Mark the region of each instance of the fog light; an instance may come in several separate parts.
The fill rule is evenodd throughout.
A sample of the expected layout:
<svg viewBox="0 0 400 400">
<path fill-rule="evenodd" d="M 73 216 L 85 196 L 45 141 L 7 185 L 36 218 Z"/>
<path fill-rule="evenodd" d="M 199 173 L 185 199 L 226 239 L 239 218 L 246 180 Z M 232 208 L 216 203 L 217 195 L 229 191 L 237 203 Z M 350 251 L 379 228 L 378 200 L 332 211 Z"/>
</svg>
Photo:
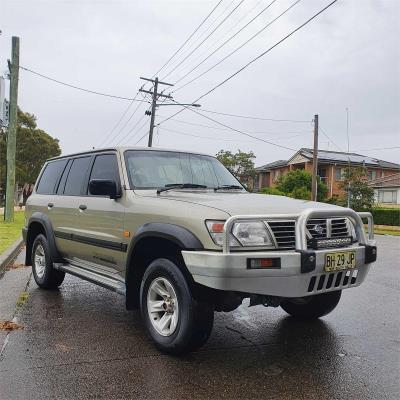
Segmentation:
<svg viewBox="0 0 400 400">
<path fill-rule="evenodd" d="M 279 258 L 250 258 L 252 259 L 247 259 L 247 268 L 250 269 L 269 269 L 280 268 L 281 266 L 281 259 Z"/>
</svg>

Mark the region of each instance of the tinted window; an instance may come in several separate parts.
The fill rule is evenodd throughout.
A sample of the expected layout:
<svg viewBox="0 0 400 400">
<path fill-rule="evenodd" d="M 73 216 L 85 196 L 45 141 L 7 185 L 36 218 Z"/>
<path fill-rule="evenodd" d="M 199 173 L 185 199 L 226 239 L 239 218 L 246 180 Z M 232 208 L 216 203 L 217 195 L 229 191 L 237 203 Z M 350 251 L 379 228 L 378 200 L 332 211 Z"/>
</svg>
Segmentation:
<svg viewBox="0 0 400 400">
<path fill-rule="evenodd" d="M 70 167 L 72 163 L 72 160 L 68 160 L 68 162 L 65 168 L 57 188 L 57 194 L 62 194 L 64 190 L 65 184 L 68 174 Z"/>
<path fill-rule="evenodd" d="M 85 179 L 86 175 L 90 162 L 90 157 L 84 157 L 82 158 L 78 158 L 74 159 L 67 178 L 65 185 L 64 194 L 69 195 L 80 195 L 83 183 Z"/>
<path fill-rule="evenodd" d="M 36 192 L 40 194 L 54 194 L 55 186 L 66 164 L 67 160 L 58 160 L 60 161 L 55 161 L 48 163 L 44 170 L 37 187 Z"/>
<path fill-rule="evenodd" d="M 117 182 L 119 181 L 119 177 L 117 160 L 116 155 L 112 154 L 106 154 L 102 155 L 98 155 L 95 159 L 91 173 L 90 180 L 95 179 L 102 179 L 113 180 Z"/>
</svg>

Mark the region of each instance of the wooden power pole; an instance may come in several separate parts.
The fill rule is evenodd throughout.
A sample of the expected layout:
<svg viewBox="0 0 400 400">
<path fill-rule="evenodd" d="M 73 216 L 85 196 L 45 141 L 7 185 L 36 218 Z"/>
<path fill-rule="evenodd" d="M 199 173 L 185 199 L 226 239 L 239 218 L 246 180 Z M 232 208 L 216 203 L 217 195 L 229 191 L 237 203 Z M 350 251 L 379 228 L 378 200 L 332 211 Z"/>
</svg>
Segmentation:
<svg viewBox="0 0 400 400">
<path fill-rule="evenodd" d="M 167 83 L 159 81 L 157 76 L 154 80 L 152 79 L 151 79 L 140 77 L 140 79 L 152 82 L 154 84 L 153 91 L 149 91 L 142 89 L 140 89 L 140 93 L 141 92 L 147 93 L 152 95 L 152 100 L 151 119 L 150 123 L 148 143 L 148 147 L 152 147 L 152 143 L 154 126 L 155 116 L 157 104 L 157 100 L 160 96 L 161 97 L 172 99 L 173 98 L 169 95 L 165 95 L 157 92 L 159 84 L 163 85 L 172 86 L 174 85 Z"/>
<path fill-rule="evenodd" d="M 14 208 L 15 186 L 16 158 L 16 144 L 17 122 L 18 81 L 19 73 L 19 37 L 12 37 L 12 56 L 11 63 L 9 63 L 10 75 L 10 95 L 9 118 L 9 124 L 7 134 L 7 167 L 6 190 L 6 200 L 5 205 L 4 220 L 9 222 L 14 220 Z"/>
<path fill-rule="evenodd" d="M 312 191 L 311 200 L 313 201 L 317 201 L 317 185 L 318 163 L 318 115 L 314 115 L 314 134 L 313 155 L 313 160 L 312 181 Z"/>
</svg>

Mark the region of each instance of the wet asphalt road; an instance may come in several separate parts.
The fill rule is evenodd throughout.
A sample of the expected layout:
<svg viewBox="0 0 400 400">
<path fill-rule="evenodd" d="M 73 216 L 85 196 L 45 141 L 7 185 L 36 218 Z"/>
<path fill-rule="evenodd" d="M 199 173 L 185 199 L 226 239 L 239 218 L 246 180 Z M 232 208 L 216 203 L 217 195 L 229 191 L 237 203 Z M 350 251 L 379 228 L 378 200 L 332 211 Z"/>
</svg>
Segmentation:
<svg viewBox="0 0 400 400">
<path fill-rule="evenodd" d="M 218 313 L 210 341 L 199 351 L 180 359 L 160 354 L 152 345 L 146 336 L 138 312 L 125 311 L 123 297 L 68 275 L 59 292 L 41 291 L 32 280 L 28 286 L 29 298 L 18 314 L 18 321 L 25 329 L 11 332 L 0 359 L 0 399 L 89 398 L 203 399 L 207 398 L 296 399 L 399 399 L 400 341 L 400 238 L 378 236 L 379 258 L 363 285 L 358 288 L 343 291 L 342 300 L 334 312 L 318 321 L 310 322 L 297 322 L 280 309 L 242 306 L 233 313 Z"/>
</svg>

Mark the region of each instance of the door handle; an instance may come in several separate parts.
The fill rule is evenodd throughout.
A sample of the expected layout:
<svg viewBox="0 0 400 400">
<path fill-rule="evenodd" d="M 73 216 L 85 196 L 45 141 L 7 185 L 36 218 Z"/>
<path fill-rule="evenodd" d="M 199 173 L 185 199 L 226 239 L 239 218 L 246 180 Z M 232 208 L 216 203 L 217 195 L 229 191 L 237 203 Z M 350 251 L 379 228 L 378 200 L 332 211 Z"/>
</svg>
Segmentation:
<svg viewBox="0 0 400 400">
<path fill-rule="evenodd" d="M 79 209 L 82 210 L 86 210 L 87 208 L 87 206 L 85 205 L 79 205 Z"/>
<path fill-rule="evenodd" d="M 54 206 L 54 204 L 52 203 L 48 203 L 48 208 L 53 208 Z"/>
</svg>

